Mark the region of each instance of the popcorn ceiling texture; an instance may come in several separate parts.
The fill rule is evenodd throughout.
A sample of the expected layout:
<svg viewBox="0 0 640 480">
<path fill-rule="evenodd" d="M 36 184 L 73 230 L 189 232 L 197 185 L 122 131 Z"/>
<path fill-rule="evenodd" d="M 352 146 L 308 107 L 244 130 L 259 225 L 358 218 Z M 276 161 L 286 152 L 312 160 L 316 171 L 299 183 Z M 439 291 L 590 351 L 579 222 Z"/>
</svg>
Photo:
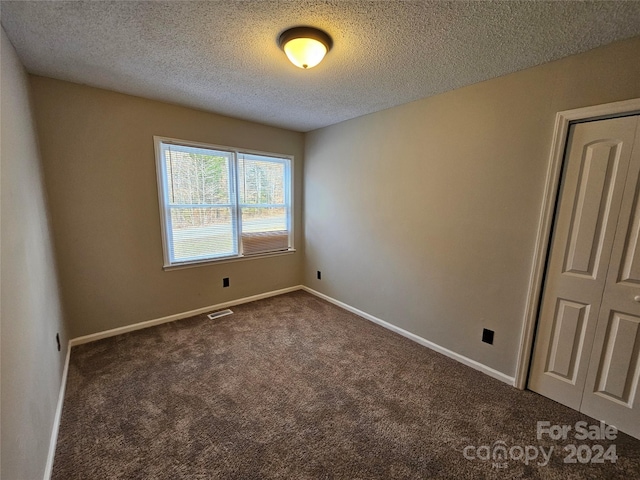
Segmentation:
<svg viewBox="0 0 640 480">
<path fill-rule="evenodd" d="M 545 2 L 345 1 L 252 1 L 59 2 L 2 1 L 1 22 L 27 69 L 31 73 L 178 104 L 299 131 L 307 131 L 509 73 L 640 34 L 640 1 L 596 2 Z M 322 64 L 306 72 L 292 65 L 275 43 L 279 33 L 290 27 L 307 24 L 326 30 L 334 39 L 334 47 Z"/>
</svg>

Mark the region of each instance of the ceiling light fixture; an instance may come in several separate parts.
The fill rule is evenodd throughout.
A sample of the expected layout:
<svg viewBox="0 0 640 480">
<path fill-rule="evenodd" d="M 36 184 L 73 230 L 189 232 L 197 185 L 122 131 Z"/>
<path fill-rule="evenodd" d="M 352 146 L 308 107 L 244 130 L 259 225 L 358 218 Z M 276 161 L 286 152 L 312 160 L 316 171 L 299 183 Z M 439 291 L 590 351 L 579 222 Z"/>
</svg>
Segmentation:
<svg viewBox="0 0 640 480">
<path fill-rule="evenodd" d="M 331 37 L 323 31 L 312 27 L 302 26 L 286 30 L 280 34 L 278 41 L 279 46 L 284 51 L 291 62 L 298 67 L 305 69 L 311 68 L 319 64 L 327 53 L 331 48 L 333 43 Z"/>
</svg>

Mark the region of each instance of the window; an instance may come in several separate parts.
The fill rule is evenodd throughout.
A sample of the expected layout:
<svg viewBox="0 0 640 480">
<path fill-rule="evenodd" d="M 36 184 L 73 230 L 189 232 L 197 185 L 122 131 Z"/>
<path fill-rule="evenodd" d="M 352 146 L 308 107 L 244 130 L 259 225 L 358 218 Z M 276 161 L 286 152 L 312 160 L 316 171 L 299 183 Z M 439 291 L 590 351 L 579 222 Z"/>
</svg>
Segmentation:
<svg viewBox="0 0 640 480">
<path fill-rule="evenodd" d="M 245 151 L 158 137 L 154 137 L 155 141 L 165 267 L 270 254 L 292 250 L 291 189 L 291 157 Z"/>
</svg>

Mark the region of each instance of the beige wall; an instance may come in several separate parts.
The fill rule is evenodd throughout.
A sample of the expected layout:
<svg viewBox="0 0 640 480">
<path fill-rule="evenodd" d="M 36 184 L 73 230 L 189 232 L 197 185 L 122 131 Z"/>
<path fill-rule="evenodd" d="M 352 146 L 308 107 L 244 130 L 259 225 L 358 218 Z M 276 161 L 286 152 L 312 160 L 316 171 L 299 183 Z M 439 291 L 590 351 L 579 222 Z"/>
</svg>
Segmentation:
<svg viewBox="0 0 640 480">
<path fill-rule="evenodd" d="M 306 135 L 305 191 L 306 285 L 512 377 L 514 375 L 539 213 L 556 111 L 640 97 L 640 37 L 531 69 L 324 128 Z M 482 327 L 495 330 L 494 346 L 481 343 Z M 316 280 L 316 270 L 322 270 L 322 281 Z"/>
<path fill-rule="evenodd" d="M 1 74 L 0 191 L 0 233 L 1 251 L 0 255 L 1 381 L 1 462 L 0 477 L 4 479 L 36 479 L 43 478 L 61 380 L 67 340 L 59 296 L 37 141 L 29 101 L 27 76 L 10 42 L 2 29 L 0 42 Z M 59 331 L 64 348 L 57 352 L 55 336 Z"/>
<path fill-rule="evenodd" d="M 303 267 L 302 212 L 303 134 L 265 126 L 168 104 L 42 77 L 30 77 L 41 145 L 64 302 L 73 337 L 89 334 L 299 284 Z M 153 135 L 294 155 L 295 233 L 296 254 L 176 270 L 164 271 L 153 140 Z M 222 277 L 230 277 L 231 287 L 222 289 Z"/>
</svg>

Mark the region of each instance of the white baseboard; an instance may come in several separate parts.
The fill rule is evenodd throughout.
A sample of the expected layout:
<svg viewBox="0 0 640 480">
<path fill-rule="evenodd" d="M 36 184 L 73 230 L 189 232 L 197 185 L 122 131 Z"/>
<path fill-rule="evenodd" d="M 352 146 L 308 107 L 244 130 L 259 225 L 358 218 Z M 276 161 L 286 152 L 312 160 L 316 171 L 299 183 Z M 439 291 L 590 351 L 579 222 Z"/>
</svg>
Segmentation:
<svg viewBox="0 0 640 480">
<path fill-rule="evenodd" d="M 242 298 L 196 309 L 156 319 L 141 322 L 88 335 L 74 338 L 70 340 L 70 346 L 75 346 L 126 333 L 133 331 L 147 328 L 166 323 L 190 317 L 211 311 L 228 308 L 233 306 L 283 294 L 298 290 L 303 289 L 303 285 L 299 285 L 278 290 Z"/>
<path fill-rule="evenodd" d="M 56 448 L 59 429 L 62 413 L 68 373 L 70 358 L 71 346 L 69 341 L 68 343 L 61 381 L 59 394 L 51 433 L 50 442 L 44 476 L 44 480 L 50 480 L 52 472 Z"/>
<path fill-rule="evenodd" d="M 303 285 L 299 285 L 278 290 L 267 292 L 189 311 L 121 327 L 76 338 L 69 340 L 69 346 L 71 347 L 145 328 L 186 318 L 204 313 L 283 294 L 298 290 L 303 290 L 384 327 L 448 357 L 513 386 L 516 382 L 514 378 L 474 360 L 436 344 L 419 336 L 349 305 Z"/>
<path fill-rule="evenodd" d="M 444 355 L 512 386 L 515 386 L 515 378 L 507 375 L 481 363 L 438 345 L 417 335 L 403 329 L 367 313 L 342 302 L 305 286 L 302 289 L 314 295 L 379 325 L 418 343 L 428 348 Z"/>
</svg>

